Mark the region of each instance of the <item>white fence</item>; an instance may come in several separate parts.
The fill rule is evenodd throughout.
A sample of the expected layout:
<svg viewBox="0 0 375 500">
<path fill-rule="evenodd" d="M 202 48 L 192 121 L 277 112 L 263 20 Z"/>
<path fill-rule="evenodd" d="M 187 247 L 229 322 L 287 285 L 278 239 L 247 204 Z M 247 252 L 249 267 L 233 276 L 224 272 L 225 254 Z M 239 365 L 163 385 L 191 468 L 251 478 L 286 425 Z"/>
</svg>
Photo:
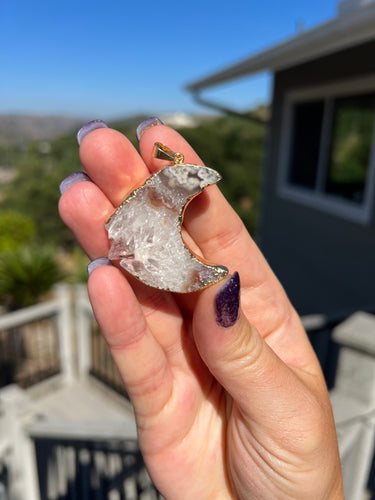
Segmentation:
<svg viewBox="0 0 375 500">
<path fill-rule="evenodd" d="M 40 392 L 50 390 L 58 384 L 63 383 L 72 383 L 74 370 L 72 353 L 73 349 L 73 337 L 70 287 L 60 286 L 55 289 L 55 299 L 47 302 L 9 313 L 0 317 L 0 331 L 9 331 L 14 334 L 21 334 L 26 344 L 32 346 L 33 342 L 33 336 L 38 329 L 28 327 L 43 320 L 50 320 L 56 325 L 57 337 L 56 356 L 58 367 L 57 373 L 32 387 L 28 392 L 13 384 L 0 390 L 0 472 L 3 471 L 3 483 L 0 487 L 0 500 L 39 500 L 36 467 L 33 445 L 25 432 L 25 427 L 33 416 L 31 411 L 33 398 Z M 38 356 L 38 349 L 34 349 L 30 357 Z M 46 332 L 50 333 L 49 323 Z M 26 349 L 29 357 L 30 349 Z M 30 360 L 24 359 L 25 364 Z M 35 367 L 38 369 L 39 361 Z M 47 353 L 42 353 L 44 358 Z M 36 374 L 33 368 L 32 374 Z"/>
</svg>

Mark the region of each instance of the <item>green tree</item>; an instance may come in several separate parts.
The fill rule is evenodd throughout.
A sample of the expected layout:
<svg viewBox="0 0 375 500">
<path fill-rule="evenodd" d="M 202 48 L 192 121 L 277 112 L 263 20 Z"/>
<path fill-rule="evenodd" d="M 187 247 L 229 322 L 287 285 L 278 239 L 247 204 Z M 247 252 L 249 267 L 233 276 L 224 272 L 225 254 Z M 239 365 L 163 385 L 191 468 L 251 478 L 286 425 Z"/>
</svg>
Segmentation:
<svg viewBox="0 0 375 500">
<path fill-rule="evenodd" d="M 50 151 L 46 153 L 40 150 L 38 143 L 30 143 L 28 149 L 15 160 L 14 167 L 17 172 L 17 177 L 5 188 L 0 208 L 13 210 L 28 216 L 33 220 L 36 226 L 36 240 L 41 244 L 54 244 L 68 249 L 75 244 L 73 236 L 60 219 L 57 208 L 60 195 L 59 190 L 59 185 L 62 179 L 74 172 L 81 169 L 75 137 L 67 137 L 51 142 Z"/>
</svg>

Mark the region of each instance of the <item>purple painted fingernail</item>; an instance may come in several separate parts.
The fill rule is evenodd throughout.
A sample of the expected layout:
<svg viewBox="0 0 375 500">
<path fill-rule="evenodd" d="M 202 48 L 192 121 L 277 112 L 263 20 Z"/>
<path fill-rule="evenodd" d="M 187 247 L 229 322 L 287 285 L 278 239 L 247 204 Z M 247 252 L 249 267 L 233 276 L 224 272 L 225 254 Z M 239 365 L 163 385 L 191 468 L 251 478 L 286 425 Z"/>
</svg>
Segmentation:
<svg viewBox="0 0 375 500">
<path fill-rule="evenodd" d="M 108 128 L 107 124 L 101 120 L 93 120 L 84 125 L 78 132 L 77 135 L 77 140 L 79 145 L 80 145 L 83 139 L 91 132 L 97 129 L 104 128 Z"/>
<path fill-rule="evenodd" d="M 144 121 L 139 124 L 136 130 L 136 134 L 138 141 L 140 140 L 145 131 L 154 126 L 163 125 L 162 121 L 156 117 L 150 117 Z"/>
<path fill-rule="evenodd" d="M 227 281 L 219 291 L 216 297 L 215 305 L 216 313 L 216 321 L 219 326 L 226 328 L 228 328 L 234 325 L 238 318 L 238 314 L 240 301 L 240 279 L 238 273 L 234 272 L 230 279 Z"/>
<path fill-rule="evenodd" d="M 90 275 L 95 269 L 99 267 L 108 265 L 112 265 L 112 263 L 108 258 L 102 257 L 103 258 L 98 258 L 94 260 L 88 264 L 87 269 L 88 275 Z"/>
<path fill-rule="evenodd" d="M 77 172 L 72 174 L 66 178 L 61 182 L 59 186 L 60 192 L 62 194 L 70 187 L 75 184 L 79 182 L 86 181 L 91 181 L 90 177 L 85 173 L 83 172 Z"/>
</svg>

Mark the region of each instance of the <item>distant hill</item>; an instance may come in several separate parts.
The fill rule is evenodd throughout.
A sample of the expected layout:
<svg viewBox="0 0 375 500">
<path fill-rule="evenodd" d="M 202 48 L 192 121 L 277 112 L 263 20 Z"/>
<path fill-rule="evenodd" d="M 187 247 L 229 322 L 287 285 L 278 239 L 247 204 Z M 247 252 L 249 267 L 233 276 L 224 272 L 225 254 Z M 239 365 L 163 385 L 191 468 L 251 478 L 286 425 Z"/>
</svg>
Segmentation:
<svg viewBox="0 0 375 500">
<path fill-rule="evenodd" d="M 42 115 L 0 114 L 0 145 L 15 144 L 22 144 L 32 140 L 42 141 L 54 139 L 60 136 L 70 134 L 75 134 L 82 125 L 87 122 L 86 118 L 56 115 Z M 201 123 L 209 121 L 216 117 L 210 113 L 194 114 L 188 114 L 180 112 L 175 113 L 161 114 L 159 117 L 163 122 L 177 129 L 194 127 Z M 138 114 L 115 119 L 111 120 L 107 122 L 110 126 L 126 132 L 135 132 L 136 126 L 142 121 L 150 116 L 146 114 Z M 267 120 L 269 116 L 269 108 L 266 106 L 260 106 L 248 113 L 262 120 Z"/>
<path fill-rule="evenodd" d="M 86 120 L 75 117 L 63 116 L 24 115 L 14 114 L 0 114 L 0 144 L 8 143 L 21 144 L 30 140 L 44 140 L 51 139 L 69 133 L 78 129 Z"/>
<path fill-rule="evenodd" d="M 80 127 L 88 120 L 84 118 L 53 115 L 32 115 L 10 114 L 0 114 L 0 144 L 21 144 L 31 140 L 49 140 L 64 135 L 77 132 Z M 212 118 L 212 115 L 191 115 L 183 113 L 171 113 L 169 114 L 162 114 L 159 118 L 165 123 L 175 128 L 195 126 L 202 121 Z M 127 130 L 135 129 L 140 122 L 149 117 L 147 114 L 140 114 L 123 117 L 111 120 L 107 122 L 111 127 Z"/>
</svg>

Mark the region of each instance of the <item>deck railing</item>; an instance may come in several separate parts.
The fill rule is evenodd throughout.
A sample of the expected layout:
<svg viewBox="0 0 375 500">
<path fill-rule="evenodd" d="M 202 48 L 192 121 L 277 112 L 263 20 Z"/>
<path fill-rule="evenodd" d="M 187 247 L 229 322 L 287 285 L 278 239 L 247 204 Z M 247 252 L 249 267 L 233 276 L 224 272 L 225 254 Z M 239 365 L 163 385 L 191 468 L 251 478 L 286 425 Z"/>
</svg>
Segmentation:
<svg viewBox="0 0 375 500">
<path fill-rule="evenodd" d="M 71 325 L 70 292 L 68 287 L 62 285 L 56 288 L 56 299 L 6 314 L 0 317 L 0 387 L 14 383 L 23 388 L 27 388 L 52 376 L 61 373 L 69 378 L 72 373 L 71 338 Z"/>
<path fill-rule="evenodd" d="M 23 388 L 28 388 L 56 374 L 62 374 L 70 379 L 76 371 L 79 376 L 92 375 L 123 396 L 127 397 L 121 378 L 104 339 L 95 320 L 88 298 L 85 285 L 78 285 L 74 291 L 75 298 L 74 303 L 75 318 L 73 314 L 72 301 L 72 287 L 61 285 L 55 288 L 56 298 L 50 301 L 12 312 L 0 316 L 0 388 L 13 383 Z"/>
<path fill-rule="evenodd" d="M 101 332 L 95 319 L 87 296 L 86 287 L 79 284 L 76 288 L 76 301 L 75 301 L 77 320 L 77 330 L 79 331 L 78 342 L 78 348 L 79 372 L 83 375 L 88 373 L 108 386 L 119 394 L 128 398 L 118 370 L 113 360 L 107 344 Z"/>
<path fill-rule="evenodd" d="M 71 289 L 66 286 L 56 287 L 56 299 L 18 311 L 6 314 L 0 317 L 0 388 L 12 382 L 26 388 L 58 373 L 62 373 L 69 378 L 75 370 L 79 375 L 85 376 L 89 373 L 123 396 L 127 397 L 118 371 L 113 361 L 107 345 L 94 318 L 87 294 L 85 285 L 78 285 L 75 289 L 75 317 L 72 316 L 71 297 Z M 329 319 L 323 316 L 313 315 L 303 319 L 311 341 L 322 365 L 329 387 L 333 386 L 336 368 L 334 360 L 338 357 L 339 346 L 330 339 L 330 332 L 344 317 Z M 75 332 L 75 343 L 73 338 Z"/>
</svg>

